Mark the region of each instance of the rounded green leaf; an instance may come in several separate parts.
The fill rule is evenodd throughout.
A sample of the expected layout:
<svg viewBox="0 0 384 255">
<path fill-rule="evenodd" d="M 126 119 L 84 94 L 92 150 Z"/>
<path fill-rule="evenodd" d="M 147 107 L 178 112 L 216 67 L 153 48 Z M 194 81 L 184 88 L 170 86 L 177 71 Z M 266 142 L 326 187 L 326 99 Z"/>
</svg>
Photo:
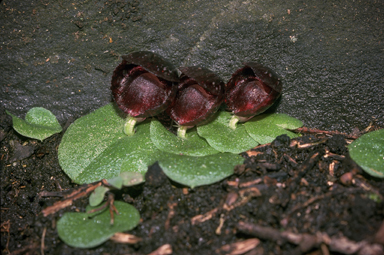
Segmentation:
<svg viewBox="0 0 384 255">
<path fill-rule="evenodd" d="M 246 130 L 251 137 L 255 140 L 261 144 L 271 143 L 277 136 L 284 134 L 288 135 L 291 138 L 298 137 L 298 135 L 286 129 L 296 129 L 302 126 L 304 124 L 299 120 L 284 114 L 273 113 L 275 114 L 267 114 L 259 115 L 253 118 L 249 121 L 244 124 Z"/>
<path fill-rule="evenodd" d="M 379 130 L 367 133 L 357 139 L 348 146 L 349 152 L 351 157 L 357 164 L 361 166 L 364 171 L 373 176 L 377 177 L 384 178 L 384 129 Z"/>
<path fill-rule="evenodd" d="M 57 223 L 57 229 L 59 237 L 68 245 L 79 248 L 91 248 L 101 244 L 107 240 L 116 233 L 131 230 L 139 223 L 140 217 L 139 212 L 132 205 L 118 201 L 113 202 L 119 213 L 114 215 L 114 224 L 110 226 L 110 214 L 108 209 L 92 217 L 86 213 L 79 213 L 73 212 L 65 213 L 61 219 Z"/>
<path fill-rule="evenodd" d="M 115 108 L 113 104 L 109 104 L 77 120 L 70 126 L 65 134 L 59 147 L 58 155 L 60 165 L 72 180 L 77 183 L 89 183 L 104 179 L 112 178 L 125 171 L 140 172 L 147 172 L 147 166 L 156 162 L 156 157 L 162 153 L 155 147 L 150 138 L 150 122 L 146 121 L 136 126 L 136 133 L 132 136 L 128 136 L 123 133 L 125 119 L 119 115 L 120 110 Z"/>
<path fill-rule="evenodd" d="M 44 108 L 40 107 L 36 107 L 29 110 L 26 115 L 25 120 L 22 119 L 6 111 L 8 115 L 12 117 L 13 124 L 13 128 L 20 134 L 27 137 L 37 139 L 41 141 L 50 136 L 54 134 L 58 133 L 62 131 L 61 127 L 55 116 L 48 110 Z"/>
<path fill-rule="evenodd" d="M 194 129 L 187 131 L 187 139 L 184 139 L 177 136 L 168 131 L 159 121 L 153 120 L 151 123 L 150 134 L 152 141 L 158 149 L 162 151 L 179 155 L 200 156 L 211 155 L 219 152 L 213 148 L 202 138 L 198 135 L 196 130 Z"/>
<path fill-rule="evenodd" d="M 171 154 L 167 154 L 166 157 L 159 159 L 159 165 L 167 176 L 174 181 L 194 188 L 194 187 L 198 186 L 211 184 L 221 180 L 233 174 L 234 168 L 237 164 L 242 164 L 244 160 L 241 156 L 229 153 L 220 153 L 218 154 L 199 157 L 189 156 L 184 156 Z"/>
<path fill-rule="evenodd" d="M 141 173 L 133 172 L 122 172 L 120 175 L 120 176 L 123 180 L 123 186 L 131 186 L 139 184 L 143 182 L 144 182 L 144 177 Z"/>
<path fill-rule="evenodd" d="M 98 186 L 91 194 L 89 198 L 89 202 L 91 206 L 96 206 L 100 204 L 103 200 L 106 192 L 109 191 L 109 188 L 104 186 Z"/>
<path fill-rule="evenodd" d="M 243 124 L 238 124 L 235 130 L 231 129 L 228 125 L 230 120 L 232 116 L 229 112 L 221 111 L 215 120 L 206 125 L 200 126 L 197 129 L 198 134 L 206 139 L 210 146 L 217 150 L 221 152 L 230 152 L 236 154 L 246 151 L 257 146 L 259 144 L 247 133 Z"/>
<path fill-rule="evenodd" d="M 112 104 L 108 104 L 85 116 L 78 119 L 68 128 L 61 141 L 58 152 L 58 157 L 60 165 L 69 176 L 73 180 L 105 150 L 112 144 L 125 137 L 123 131 L 124 119 L 119 114 Z"/>
</svg>

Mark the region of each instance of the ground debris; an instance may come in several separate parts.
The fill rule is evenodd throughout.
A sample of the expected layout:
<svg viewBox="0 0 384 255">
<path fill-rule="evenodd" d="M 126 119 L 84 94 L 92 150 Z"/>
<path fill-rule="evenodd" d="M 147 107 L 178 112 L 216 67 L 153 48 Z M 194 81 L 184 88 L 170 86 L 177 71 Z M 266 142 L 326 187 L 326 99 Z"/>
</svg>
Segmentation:
<svg viewBox="0 0 384 255">
<path fill-rule="evenodd" d="M 83 211 L 89 202 L 88 195 L 99 183 L 81 186 L 72 183 L 58 165 L 57 150 L 62 134 L 55 135 L 41 142 L 37 141 L 33 146 L 46 149 L 43 157 L 34 154 L 11 164 L 9 154 L 13 151 L 10 141 L 25 144 L 12 129 L 8 130 L 2 143 L 3 156 L 1 182 L 1 201 L 2 251 L 14 254 L 43 252 L 47 254 L 99 254 L 103 253 L 126 254 L 227 254 L 302 254 L 309 250 L 315 254 L 374 254 L 382 250 L 384 222 L 384 181 L 368 176 L 350 159 L 346 146 L 349 138 L 339 134 L 308 134 L 298 138 L 280 137 L 270 144 L 262 145 L 243 153 L 244 163 L 236 167 L 234 174 L 221 182 L 192 189 L 173 182 L 164 175 L 158 164 L 149 167 L 144 184 L 113 191 L 116 200 L 123 200 L 131 204 L 139 210 L 141 218 L 140 224 L 134 229 L 119 236 L 125 243 L 114 242 L 116 236 L 93 250 L 72 248 L 61 242 L 57 235 L 55 223 L 65 211 Z M 264 227 L 262 236 L 247 234 L 241 230 L 240 223 Z M 254 239 L 260 240 L 257 245 L 250 242 Z M 351 250 L 346 250 L 345 245 L 350 245 Z"/>
<path fill-rule="evenodd" d="M 172 249 L 171 245 L 167 244 L 165 244 L 163 245 L 154 251 L 147 255 L 165 255 L 172 254 Z"/>
<path fill-rule="evenodd" d="M 234 243 L 225 245 L 216 251 L 216 253 L 220 254 L 233 255 L 240 255 L 245 253 L 255 248 L 260 242 L 260 240 L 256 238 L 251 238 L 253 239 L 249 239 L 242 241 L 241 241 Z"/>
<path fill-rule="evenodd" d="M 338 252 L 344 254 L 356 254 L 367 255 L 369 254 L 374 255 L 384 254 L 383 246 L 375 243 L 368 243 L 367 241 L 355 242 L 343 236 L 334 236 L 330 237 L 325 233 L 321 233 L 319 232 L 314 235 L 306 234 L 299 234 L 288 231 L 282 231 L 269 227 L 265 227 L 251 223 L 239 222 L 237 227 L 239 231 L 265 240 L 271 240 L 281 245 L 288 241 L 298 246 L 291 254 L 303 254 L 315 248 L 319 248 L 321 244 L 326 244 L 331 252 Z"/>
</svg>

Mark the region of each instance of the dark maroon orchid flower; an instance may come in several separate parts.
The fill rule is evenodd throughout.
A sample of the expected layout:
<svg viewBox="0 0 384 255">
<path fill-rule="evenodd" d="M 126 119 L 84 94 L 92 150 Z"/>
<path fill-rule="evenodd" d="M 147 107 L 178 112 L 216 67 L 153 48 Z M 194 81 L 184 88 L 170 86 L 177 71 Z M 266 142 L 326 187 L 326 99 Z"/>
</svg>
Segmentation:
<svg viewBox="0 0 384 255">
<path fill-rule="evenodd" d="M 175 122 L 179 124 L 178 136 L 185 138 L 185 133 L 187 129 L 197 125 L 205 124 L 210 118 L 219 108 L 224 98 L 224 83 L 218 75 L 205 68 L 193 66 L 195 67 L 184 67 L 178 68 L 182 73 L 176 96 L 171 105 L 167 110 L 167 112 Z"/>
<path fill-rule="evenodd" d="M 225 102 L 228 108 L 234 115 L 234 116 L 229 125 L 234 130 L 238 121 L 243 122 L 248 120 L 256 115 L 261 113 L 268 109 L 280 96 L 282 91 L 282 83 L 276 74 L 269 68 L 254 62 L 249 62 L 244 64 L 245 66 L 234 73 L 226 86 L 226 95 Z"/>
<path fill-rule="evenodd" d="M 162 57 L 152 52 L 141 51 L 122 56 L 123 61 L 115 70 L 112 77 L 111 88 L 113 96 L 119 108 L 123 111 L 128 114 L 127 122 L 123 131 L 128 135 L 133 135 L 133 129 L 136 122 L 142 121 L 149 116 L 153 116 L 165 110 L 173 100 L 177 88 L 176 84 L 179 80 L 176 68 L 170 63 Z"/>
</svg>

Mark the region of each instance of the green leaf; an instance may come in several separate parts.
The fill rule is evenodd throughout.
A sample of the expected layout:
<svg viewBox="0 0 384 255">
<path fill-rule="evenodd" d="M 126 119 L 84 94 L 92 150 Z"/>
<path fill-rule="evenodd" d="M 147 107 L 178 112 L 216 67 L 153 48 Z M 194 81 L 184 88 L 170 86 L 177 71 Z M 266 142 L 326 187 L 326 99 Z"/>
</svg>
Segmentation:
<svg viewBox="0 0 384 255">
<path fill-rule="evenodd" d="M 7 114 L 11 116 L 13 121 L 13 128 L 20 134 L 27 137 L 37 139 L 42 141 L 52 135 L 58 133 L 62 131 L 61 127 L 55 116 L 48 110 L 44 108 L 40 107 L 36 107 L 29 110 L 26 115 L 25 120 L 21 119 L 7 111 L 6 110 Z"/>
<path fill-rule="evenodd" d="M 90 218 L 88 213 L 79 213 L 73 212 L 65 213 L 61 219 L 57 223 L 57 230 L 60 238 L 67 244 L 73 247 L 82 248 L 91 248 L 99 245 L 107 240 L 116 233 L 131 230 L 139 223 L 140 217 L 139 213 L 133 206 L 123 202 L 115 201 L 114 204 L 120 214 L 115 214 L 114 220 L 114 224 L 110 226 L 110 215 L 109 210 L 105 210 L 95 216 Z"/>
<path fill-rule="evenodd" d="M 161 157 L 163 152 L 157 149 L 150 139 L 149 128 L 143 133 L 143 137 L 145 134 L 145 139 L 148 140 L 147 148 L 143 148 L 135 150 L 131 149 L 129 154 L 122 163 L 121 168 L 121 172 L 125 172 L 127 171 L 143 173 L 144 174 L 147 170 L 149 165 L 153 164 L 158 160 L 156 159 Z M 140 143 L 140 140 L 137 141 Z M 146 128 L 150 126 L 148 125 Z"/>
<path fill-rule="evenodd" d="M 167 154 L 164 158 L 159 159 L 159 165 L 167 176 L 174 181 L 191 187 L 193 188 L 197 186 L 212 184 L 225 178 L 233 174 L 234 168 L 237 164 L 242 164 L 244 160 L 241 156 L 229 153 L 220 153 L 218 154 L 199 157 L 191 156 L 184 156 L 171 154 Z"/>
<path fill-rule="evenodd" d="M 211 155 L 219 152 L 213 148 L 202 138 L 198 135 L 196 129 L 192 129 L 187 131 L 187 139 L 184 139 L 177 136 L 168 131 L 159 121 L 153 120 L 151 123 L 150 134 L 152 141 L 158 149 L 162 151 L 179 155 L 198 156 L 202 156 Z"/>
<path fill-rule="evenodd" d="M 363 135 L 347 146 L 351 157 L 357 164 L 361 166 L 364 171 L 373 176 L 377 177 L 384 178 L 384 129 L 380 129 L 372 132 L 367 133 Z"/>
<path fill-rule="evenodd" d="M 104 186 L 98 186 L 91 194 L 89 198 L 89 202 L 91 206 L 96 206 L 100 204 L 103 200 L 106 192 L 109 191 L 109 188 Z"/>
<path fill-rule="evenodd" d="M 238 124 L 235 130 L 231 129 L 228 125 L 230 120 L 232 116 L 229 112 L 221 111 L 215 120 L 206 125 L 198 127 L 197 130 L 198 134 L 206 139 L 210 146 L 217 150 L 221 152 L 230 152 L 236 154 L 246 151 L 257 146 L 259 144 L 247 133 L 243 124 Z"/>
<path fill-rule="evenodd" d="M 146 172 L 148 166 L 156 162 L 157 158 L 161 156 L 161 152 L 154 146 L 149 136 L 150 122 L 144 122 L 137 125 L 137 132 L 132 136 L 128 136 L 123 133 L 125 119 L 118 114 L 120 110 L 115 108 L 113 104 L 109 104 L 75 121 L 68 129 L 64 135 L 60 144 L 58 154 L 60 166 L 73 181 L 77 183 L 89 183 L 104 179 L 112 178 L 125 171 L 138 172 Z"/>
<path fill-rule="evenodd" d="M 114 177 L 107 180 L 108 184 L 117 189 L 121 189 L 123 185 L 123 179 L 120 175 L 115 177 Z"/>
<path fill-rule="evenodd" d="M 58 152 L 58 157 L 60 165 L 67 174 L 73 180 L 88 166 L 105 150 L 114 143 L 125 137 L 123 130 L 124 119 L 119 115 L 112 104 L 109 104 L 85 116 L 76 120 L 67 130 L 62 139 Z"/>
<path fill-rule="evenodd" d="M 144 182 L 144 178 L 142 174 L 141 173 L 131 172 L 122 172 L 120 175 L 123 180 L 123 186 L 132 186 Z"/>
<path fill-rule="evenodd" d="M 277 136 L 284 134 L 288 135 L 291 138 L 298 137 L 298 135 L 286 129 L 296 129 L 302 126 L 304 124 L 299 120 L 284 114 L 273 113 L 275 114 L 267 114 L 259 115 L 247 122 L 244 125 L 249 135 L 255 140 L 261 144 L 271 143 Z"/>
</svg>

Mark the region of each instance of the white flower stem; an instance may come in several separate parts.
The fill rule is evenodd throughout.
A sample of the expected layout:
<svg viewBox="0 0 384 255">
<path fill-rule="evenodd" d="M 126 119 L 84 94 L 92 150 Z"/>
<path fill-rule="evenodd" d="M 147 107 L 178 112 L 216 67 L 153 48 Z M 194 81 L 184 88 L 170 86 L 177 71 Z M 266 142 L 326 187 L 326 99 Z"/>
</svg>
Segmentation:
<svg viewBox="0 0 384 255">
<path fill-rule="evenodd" d="M 229 123 L 229 128 L 233 129 L 231 130 L 236 130 L 236 124 L 239 122 L 240 118 L 238 116 L 234 115 L 233 115 Z"/>
<path fill-rule="evenodd" d="M 177 132 L 177 136 L 181 138 L 186 139 L 186 132 L 189 127 L 187 126 L 179 126 Z"/>
<path fill-rule="evenodd" d="M 129 136 L 133 136 L 135 132 L 134 129 L 136 123 L 141 122 L 145 120 L 145 118 L 136 118 L 129 115 L 128 116 L 124 125 L 124 133 Z"/>
</svg>

